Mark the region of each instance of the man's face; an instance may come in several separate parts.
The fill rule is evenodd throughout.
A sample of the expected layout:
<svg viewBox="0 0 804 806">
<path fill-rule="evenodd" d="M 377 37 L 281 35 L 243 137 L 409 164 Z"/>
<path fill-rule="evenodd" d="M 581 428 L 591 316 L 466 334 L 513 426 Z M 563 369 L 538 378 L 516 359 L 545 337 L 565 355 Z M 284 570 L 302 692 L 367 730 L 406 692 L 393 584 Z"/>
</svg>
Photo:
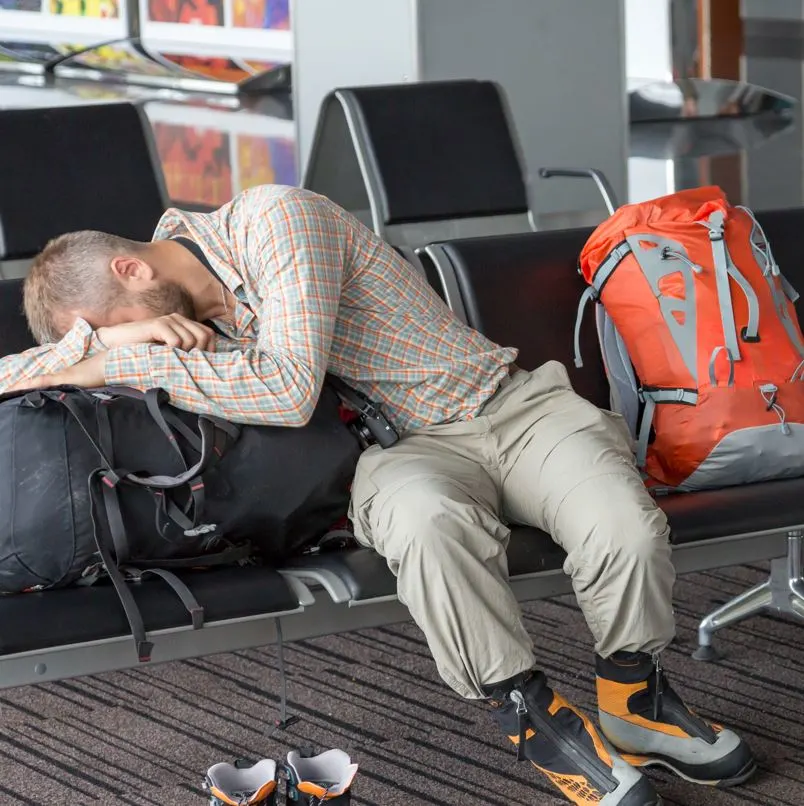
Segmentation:
<svg viewBox="0 0 804 806">
<path fill-rule="evenodd" d="M 136 293 L 121 293 L 117 300 L 105 312 L 77 312 L 77 316 L 86 320 L 95 329 L 151 319 L 177 313 L 189 319 L 195 319 L 195 311 L 192 299 L 181 285 L 171 282 L 159 282 L 147 289 Z"/>
<path fill-rule="evenodd" d="M 117 320 L 109 324 L 117 324 L 154 318 L 171 314 L 177 313 L 189 319 L 195 319 L 195 311 L 192 299 L 182 286 L 176 283 L 164 281 L 155 284 L 146 290 L 136 293 L 130 293 L 122 295 L 118 302 L 107 312 L 106 316 Z"/>
</svg>

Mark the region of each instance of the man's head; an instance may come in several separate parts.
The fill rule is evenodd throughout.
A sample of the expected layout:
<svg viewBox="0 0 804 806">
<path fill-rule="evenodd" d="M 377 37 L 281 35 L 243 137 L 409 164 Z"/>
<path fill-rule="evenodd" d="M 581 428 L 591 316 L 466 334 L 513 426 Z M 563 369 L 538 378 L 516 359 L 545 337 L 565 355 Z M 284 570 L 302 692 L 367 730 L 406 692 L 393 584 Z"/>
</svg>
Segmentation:
<svg viewBox="0 0 804 806">
<path fill-rule="evenodd" d="M 184 288 L 160 270 L 159 243 L 143 243 L 100 232 L 81 231 L 60 236 L 52 240 L 36 258 L 24 283 L 24 310 L 34 337 L 41 343 L 56 342 L 67 333 L 79 317 L 85 319 L 95 328 L 142 320 L 177 312 L 188 318 L 195 318 L 193 300 Z"/>
</svg>

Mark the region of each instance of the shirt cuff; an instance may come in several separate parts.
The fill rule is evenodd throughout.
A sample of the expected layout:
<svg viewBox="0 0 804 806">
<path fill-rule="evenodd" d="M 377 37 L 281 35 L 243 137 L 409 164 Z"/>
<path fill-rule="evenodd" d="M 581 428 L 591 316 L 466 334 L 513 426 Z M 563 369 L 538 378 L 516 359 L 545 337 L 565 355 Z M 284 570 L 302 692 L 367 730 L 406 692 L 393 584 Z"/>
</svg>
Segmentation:
<svg viewBox="0 0 804 806">
<path fill-rule="evenodd" d="M 116 347 L 109 349 L 106 356 L 104 373 L 106 385 L 111 386 L 129 386 L 143 391 L 161 385 L 155 382 L 151 370 L 151 362 L 150 345 L 144 344 L 135 344 Z"/>
<path fill-rule="evenodd" d="M 79 318 L 68 333 L 57 343 L 49 356 L 47 364 L 44 368 L 44 373 L 53 373 L 77 363 L 85 358 L 90 347 L 93 331 L 88 322 Z"/>
</svg>

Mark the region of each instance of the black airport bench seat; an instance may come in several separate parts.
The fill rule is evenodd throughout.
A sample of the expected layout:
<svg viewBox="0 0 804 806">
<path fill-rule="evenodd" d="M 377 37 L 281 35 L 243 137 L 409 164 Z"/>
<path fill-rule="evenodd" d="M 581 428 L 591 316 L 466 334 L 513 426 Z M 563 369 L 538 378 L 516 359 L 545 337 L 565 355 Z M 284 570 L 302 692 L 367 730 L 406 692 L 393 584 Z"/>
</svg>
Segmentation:
<svg viewBox="0 0 804 806">
<path fill-rule="evenodd" d="M 409 617 L 396 597 L 395 581 L 382 558 L 369 549 L 357 548 L 301 556 L 276 569 L 256 568 L 221 569 L 185 574 L 185 580 L 205 608 L 206 624 L 194 631 L 182 605 L 159 580 L 140 582 L 134 590 L 154 647 L 152 661 L 159 662 L 268 644 L 280 637 L 288 640 L 391 623 Z M 521 347 L 519 363 L 528 369 L 552 358 L 567 364 L 577 391 L 600 405 L 607 406 L 607 387 L 597 350 L 592 317 L 581 333 L 586 365 L 581 371 L 572 367 L 572 327 L 582 283 L 575 270 L 577 257 L 590 231 L 569 229 L 431 244 L 423 254 L 430 276 L 455 312 L 494 340 Z M 122 609 L 111 587 L 103 585 L 0 598 L 0 688 L 136 666 L 137 656 Z M 670 518 L 675 566 L 681 573 L 784 557 L 791 537 L 804 529 L 804 480 L 800 479 L 660 498 L 660 503 Z M 570 591 L 569 580 L 563 572 L 564 553 L 543 532 L 514 525 L 508 553 L 511 584 L 519 600 L 543 598 Z M 804 286 L 804 271 L 798 265 L 798 234 L 804 227 L 804 210 L 760 215 L 778 261 L 795 285 Z M 20 311 L 20 282 L 0 281 L 0 354 L 20 349 L 32 343 Z"/>
<path fill-rule="evenodd" d="M 138 663 L 129 625 L 112 585 L 101 583 L 91 587 L 77 587 L 2 597 L 0 601 L 0 688 L 90 674 L 133 666 Z M 240 649 L 271 643 L 275 638 L 276 618 L 302 613 L 315 600 L 306 588 L 294 580 L 286 580 L 274 569 L 245 567 L 189 572 L 180 575 L 205 611 L 205 625 L 196 631 L 191 628 L 187 611 L 173 591 L 158 579 L 147 579 L 131 586 L 154 648 L 151 661 L 158 662 Z"/>
<path fill-rule="evenodd" d="M 791 479 L 736 488 L 662 497 L 658 502 L 667 515 L 671 526 L 674 563 L 680 574 L 776 558 L 786 554 L 786 535 L 792 527 L 804 529 L 804 479 Z M 360 549 L 302 557 L 287 563 L 282 572 L 324 587 L 335 602 L 366 604 L 396 597 L 395 580 L 384 560 L 371 549 Z M 508 567 L 512 585 L 522 599 L 542 598 L 571 590 L 569 579 L 563 575 L 564 551 L 539 529 L 513 525 L 508 551 Z M 546 577 L 556 577 L 549 584 Z"/>
</svg>

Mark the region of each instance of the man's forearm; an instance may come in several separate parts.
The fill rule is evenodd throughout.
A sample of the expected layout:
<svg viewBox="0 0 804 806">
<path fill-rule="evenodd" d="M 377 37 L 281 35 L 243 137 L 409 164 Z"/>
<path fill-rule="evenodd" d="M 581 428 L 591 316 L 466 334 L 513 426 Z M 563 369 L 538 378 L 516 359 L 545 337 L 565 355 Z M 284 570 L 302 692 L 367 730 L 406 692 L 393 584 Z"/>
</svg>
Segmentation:
<svg viewBox="0 0 804 806">
<path fill-rule="evenodd" d="M 13 386 L 18 386 L 23 382 L 45 374 L 45 367 L 51 362 L 53 346 L 41 346 L 29 350 L 23 353 L 0 358 L 0 393 L 5 393 Z"/>
<path fill-rule="evenodd" d="M 13 386 L 21 388 L 25 382 L 42 376 L 55 374 L 82 361 L 102 349 L 91 328 L 85 321 L 79 319 L 65 337 L 58 343 L 33 347 L 21 353 L 0 358 L 0 394 Z"/>
<path fill-rule="evenodd" d="M 181 351 L 158 345 L 131 345 L 109 351 L 105 364 L 106 380 L 109 385 L 127 385 L 142 389 L 158 387 L 167 391 L 173 404 L 190 411 L 212 414 L 238 423 L 303 427 L 308 422 L 316 406 L 326 367 L 312 367 L 283 353 L 274 354 L 256 349 L 212 353 L 199 350 Z"/>
</svg>

